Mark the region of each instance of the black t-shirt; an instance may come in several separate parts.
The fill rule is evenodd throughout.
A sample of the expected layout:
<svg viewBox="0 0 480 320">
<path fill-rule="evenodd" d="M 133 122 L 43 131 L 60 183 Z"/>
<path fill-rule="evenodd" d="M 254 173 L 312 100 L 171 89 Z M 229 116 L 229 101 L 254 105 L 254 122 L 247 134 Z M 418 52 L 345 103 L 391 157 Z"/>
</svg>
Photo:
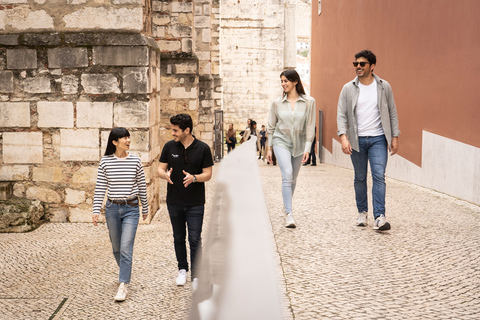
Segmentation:
<svg viewBox="0 0 480 320">
<path fill-rule="evenodd" d="M 187 188 L 184 187 L 183 180 L 185 176 L 183 170 L 191 174 L 196 175 L 201 174 L 203 169 L 214 165 L 211 151 L 209 146 L 205 143 L 195 138 L 191 145 L 186 150 L 181 142 L 176 142 L 172 140 L 166 143 L 163 148 L 159 161 L 168 164 L 167 170 L 173 169 L 171 176 L 172 184 L 168 183 L 167 190 L 167 195 L 166 202 L 169 204 L 179 204 L 187 206 L 195 206 L 205 204 L 205 186 L 204 182 L 191 183 Z"/>
</svg>

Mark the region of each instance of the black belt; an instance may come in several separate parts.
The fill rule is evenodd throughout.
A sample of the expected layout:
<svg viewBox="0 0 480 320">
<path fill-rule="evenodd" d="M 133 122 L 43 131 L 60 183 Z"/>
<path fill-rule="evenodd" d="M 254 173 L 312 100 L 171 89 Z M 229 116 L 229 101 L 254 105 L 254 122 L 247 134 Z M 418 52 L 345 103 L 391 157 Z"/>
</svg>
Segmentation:
<svg viewBox="0 0 480 320">
<path fill-rule="evenodd" d="M 124 205 L 137 206 L 139 205 L 138 198 L 132 198 L 134 199 L 118 200 L 108 199 L 111 203 Z"/>
</svg>

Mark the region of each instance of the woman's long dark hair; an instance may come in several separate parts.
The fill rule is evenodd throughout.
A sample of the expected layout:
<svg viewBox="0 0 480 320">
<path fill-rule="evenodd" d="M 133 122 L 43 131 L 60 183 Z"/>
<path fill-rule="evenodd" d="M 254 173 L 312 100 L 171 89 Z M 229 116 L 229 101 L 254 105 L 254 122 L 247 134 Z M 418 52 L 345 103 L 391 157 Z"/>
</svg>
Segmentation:
<svg viewBox="0 0 480 320">
<path fill-rule="evenodd" d="M 129 131 L 126 129 L 122 127 L 118 127 L 112 129 L 109 135 L 108 141 L 105 153 L 105 156 L 114 154 L 116 150 L 116 148 L 114 144 L 113 145 L 113 141 L 118 141 L 118 139 L 125 137 L 129 137 L 130 135 Z"/>
<path fill-rule="evenodd" d="M 302 84 L 299 74 L 295 70 L 291 69 L 290 69 L 283 71 L 280 75 L 280 79 L 283 75 L 284 76 L 291 82 L 297 82 L 296 86 L 296 90 L 298 94 L 301 94 L 306 95 L 305 91 Z"/>
<path fill-rule="evenodd" d="M 255 130 L 254 126 L 258 123 L 255 122 L 257 121 L 251 120 L 250 127 L 251 132 L 254 132 Z"/>
</svg>

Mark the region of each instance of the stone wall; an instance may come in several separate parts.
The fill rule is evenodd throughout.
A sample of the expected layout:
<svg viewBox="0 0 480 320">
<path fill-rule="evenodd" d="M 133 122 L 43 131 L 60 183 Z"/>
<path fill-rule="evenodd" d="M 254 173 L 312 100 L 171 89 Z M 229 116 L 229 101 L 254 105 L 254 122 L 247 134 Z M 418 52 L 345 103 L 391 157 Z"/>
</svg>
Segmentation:
<svg viewBox="0 0 480 320">
<path fill-rule="evenodd" d="M 297 38 L 298 42 L 310 42 L 311 37 L 312 13 L 312 0 L 297 0 L 296 5 L 296 10 Z"/>
<path fill-rule="evenodd" d="M 221 109 L 221 95 L 222 85 L 219 75 L 219 0 L 195 0 L 179 1 L 166 0 L 162 1 L 153 1 L 152 14 L 152 31 L 161 53 L 161 100 L 162 110 L 161 117 L 160 144 L 162 145 L 171 139 L 169 118 L 177 113 L 186 113 L 191 115 L 194 123 L 194 135 L 212 147 L 214 136 L 213 132 L 214 110 Z M 160 191 L 163 200 L 166 194 L 166 185 L 162 184 Z"/>
<path fill-rule="evenodd" d="M 162 144 L 171 139 L 169 129 L 169 119 L 172 115 L 180 113 L 187 113 L 191 115 L 194 121 L 194 134 L 200 139 L 212 146 L 213 142 L 213 114 L 215 108 L 221 108 L 221 82 L 219 78 L 219 60 L 218 45 L 219 33 L 218 29 L 219 23 L 219 0 L 167 1 L 153 1 L 153 34 L 161 51 L 162 63 L 161 73 L 162 125 L 161 140 Z"/>
<path fill-rule="evenodd" d="M 252 118 L 257 121 L 258 129 L 263 124 L 267 124 L 268 113 L 272 100 L 282 94 L 279 76 L 284 68 L 284 42 L 285 6 L 283 0 L 267 0 L 263 1 L 249 0 L 223 0 L 221 8 L 221 76 L 223 80 L 223 107 L 226 123 L 233 122 L 236 129 L 241 130 L 245 129 L 247 119 Z"/>
<path fill-rule="evenodd" d="M 139 33 L 101 32 L 53 32 L 31 33 L 0 33 L 0 181 L 14 181 L 13 191 L 14 197 L 40 200 L 45 207 L 46 218 L 55 222 L 76 222 L 91 221 L 93 196 L 98 163 L 105 149 L 109 132 L 112 127 L 123 126 L 130 130 L 132 141 L 131 152 L 141 157 L 146 172 L 151 217 L 159 208 L 159 184 L 155 174 L 160 147 L 158 139 L 160 114 L 159 99 L 160 71 L 160 56 L 155 41 Z M 6 21 L 12 21 L 10 16 Z"/>
<path fill-rule="evenodd" d="M 0 0 L 0 32 L 5 33 L 32 32 L 37 31 L 51 31 L 64 32 L 69 31 L 120 30 L 150 33 L 151 24 L 150 11 L 150 1 L 140 0 L 104 0 L 100 1 L 82 0 L 68 0 L 64 1 L 48 0 Z"/>
<path fill-rule="evenodd" d="M 223 82 L 223 109 L 225 113 L 225 123 L 233 122 L 237 131 L 244 130 L 248 117 L 256 120 L 258 129 L 263 124 L 267 124 L 268 113 L 273 100 L 282 94 L 279 75 L 283 70 L 297 67 L 297 60 L 296 51 L 297 41 L 309 41 L 311 20 L 311 0 L 221 0 L 221 47 L 220 51 L 221 59 L 221 75 Z"/>
</svg>

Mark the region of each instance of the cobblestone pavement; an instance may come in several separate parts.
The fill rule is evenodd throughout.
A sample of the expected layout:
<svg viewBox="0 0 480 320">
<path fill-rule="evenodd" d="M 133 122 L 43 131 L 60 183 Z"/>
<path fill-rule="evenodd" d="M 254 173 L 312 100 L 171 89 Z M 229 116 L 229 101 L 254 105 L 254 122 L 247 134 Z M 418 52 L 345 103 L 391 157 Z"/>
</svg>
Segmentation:
<svg viewBox="0 0 480 320">
<path fill-rule="evenodd" d="M 425 189 L 391 179 L 387 179 L 387 217 L 393 229 L 382 233 L 373 231 L 371 227 L 361 228 L 355 226 L 356 212 L 352 183 L 353 171 L 328 165 L 302 167 L 293 204 L 297 229 L 285 229 L 282 209 L 280 169 L 259 161 L 261 176 L 276 246 L 275 260 L 280 261 L 279 278 L 286 291 L 285 319 L 480 319 L 480 207 Z M 139 226 L 134 251 L 133 273 L 127 300 L 122 303 L 112 302 L 117 288 L 118 270 L 112 254 L 106 224 L 95 227 L 91 224 L 46 224 L 31 233 L 21 234 L 0 234 L 0 319 L 185 319 L 188 314 L 191 292 L 190 281 L 184 288 L 175 286 L 176 269 L 171 228 L 166 211 L 162 209 L 151 224 Z M 214 181 L 207 183 L 207 193 L 210 204 L 213 196 Z M 207 220 L 210 207 L 207 203 Z"/>
<path fill-rule="evenodd" d="M 301 169 L 293 202 L 293 210 L 297 224 L 297 229 L 285 229 L 282 209 L 279 168 L 270 166 L 261 170 L 262 178 L 267 204 L 294 319 L 480 319 L 480 207 L 453 198 L 430 190 L 387 178 L 386 216 L 393 228 L 384 233 L 372 230 L 373 217 L 369 215 L 369 226 L 365 228 L 355 226 L 357 215 L 354 197 L 353 182 L 353 171 L 327 165 L 305 166 Z"/>
</svg>

